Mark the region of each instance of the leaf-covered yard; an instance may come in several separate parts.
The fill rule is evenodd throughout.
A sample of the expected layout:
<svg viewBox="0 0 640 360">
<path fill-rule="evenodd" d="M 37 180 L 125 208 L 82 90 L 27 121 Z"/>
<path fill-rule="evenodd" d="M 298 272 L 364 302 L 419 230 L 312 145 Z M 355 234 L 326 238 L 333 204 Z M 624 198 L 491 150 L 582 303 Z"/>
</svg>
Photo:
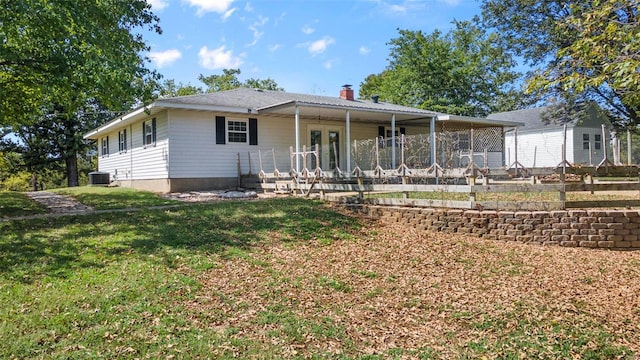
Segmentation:
<svg viewBox="0 0 640 360">
<path fill-rule="evenodd" d="M 404 358 L 606 358 L 629 358 L 640 353 L 640 256 L 638 252 L 611 252 L 494 242 L 416 231 L 398 226 L 368 223 L 354 238 L 323 244 L 317 241 L 296 245 L 278 241 L 262 246 L 250 256 L 225 261 L 199 276 L 204 288 L 187 306 L 198 314 L 194 319 L 200 327 L 212 327 L 228 337 L 227 343 L 217 353 L 241 355 L 249 349 L 277 350 L 281 356 L 348 355 L 365 354 Z"/>
</svg>

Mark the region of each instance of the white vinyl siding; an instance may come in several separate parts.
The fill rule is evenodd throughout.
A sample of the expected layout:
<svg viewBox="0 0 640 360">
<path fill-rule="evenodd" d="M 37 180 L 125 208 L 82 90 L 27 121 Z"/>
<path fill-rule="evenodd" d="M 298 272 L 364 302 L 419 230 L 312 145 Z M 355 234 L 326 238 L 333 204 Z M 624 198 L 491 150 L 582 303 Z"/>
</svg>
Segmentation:
<svg viewBox="0 0 640 360">
<path fill-rule="evenodd" d="M 112 151 L 108 157 L 101 157 L 98 161 L 98 167 L 99 171 L 108 172 L 112 180 L 130 180 L 159 179 L 168 178 L 168 169 L 167 162 L 168 146 L 167 133 L 168 133 L 166 112 L 154 116 L 156 117 L 156 141 L 155 146 L 149 146 L 145 147 L 143 144 L 143 135 L 142 122 L 136 122 L 126 128 L 127 138 L 127 152 L 116 152 Z M 124 129 L 120 128 L 107 135 L 114 139 L 119 139 L 119 135 L 122 134 Z"/>
<path fill-rule="evenodd" d="M 563 130 L 559 130 L 532 132 L 518 132 L 518 144 L 517 159 L 520 164 L 525 167 L 557 167 L 562 161 Z M 510 166 L 515 162 L 516 154 L 514 147 L 515 139 L 512 131 L 505 135 L 505 165 Z M 573 149 L 572 130 L 568 128 L 567 133 L 568 149 Z M 573 163 L 573 151 L 567 151 L 567 161 Z"/>
</svg>

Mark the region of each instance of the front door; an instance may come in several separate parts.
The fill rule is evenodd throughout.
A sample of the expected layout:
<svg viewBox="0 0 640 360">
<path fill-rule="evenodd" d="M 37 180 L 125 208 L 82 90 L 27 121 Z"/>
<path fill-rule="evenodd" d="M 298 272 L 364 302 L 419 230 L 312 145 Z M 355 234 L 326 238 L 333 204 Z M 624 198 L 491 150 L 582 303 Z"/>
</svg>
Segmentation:
<svg viewBox="0 0 640 360">
<path fill-rule="evenodd" d="M 321 170 L 333 170 L 342 165 L 342 145 L 343 141 L 342 136 L 343 131 L 341 127 L 337 127 L 325 125 L 314 125 L 309 127 L 309 145 L 312 150 L 318 149 L 319 158 L 318 159 Z M 315 156 L 311 156 L 308 165 L 310 169 L 316 169 L 316 160 Z"/>
</svg>

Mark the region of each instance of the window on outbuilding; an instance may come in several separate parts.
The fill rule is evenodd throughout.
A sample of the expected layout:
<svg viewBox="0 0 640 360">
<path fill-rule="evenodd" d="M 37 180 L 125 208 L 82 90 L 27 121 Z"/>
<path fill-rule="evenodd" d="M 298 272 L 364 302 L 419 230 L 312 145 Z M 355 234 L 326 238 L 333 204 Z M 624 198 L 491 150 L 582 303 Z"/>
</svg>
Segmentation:
<svg viewBox="0 0 640 360">
<path fill-rule="evenodd" d="M 590 135 L 588 134 L 583 134 L 583 150 L 590 150 Z"/>
<path fill-rule="evenodd" d="M 595 134 L 594 137 L 594 149 L 596 150 L 600 150 L 601 148 L 602 140 L 602 136 L 599 134 Z"/>
</svg>

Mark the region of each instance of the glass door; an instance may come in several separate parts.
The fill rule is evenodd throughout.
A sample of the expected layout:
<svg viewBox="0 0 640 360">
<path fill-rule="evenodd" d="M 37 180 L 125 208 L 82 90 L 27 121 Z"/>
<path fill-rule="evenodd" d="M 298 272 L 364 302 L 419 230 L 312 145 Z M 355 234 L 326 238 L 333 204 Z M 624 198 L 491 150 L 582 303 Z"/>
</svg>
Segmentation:
<svg viewBox="0 0 640 360">
<path fill-rule="evenodd" d="M 317 151 L 318 154 L 322 154 L 322 131 L 318 129 L 313 129 L 315 130 L 310 130 L 310 141 L 311 151 Z M 317 167 L 322 168 L 322 156 L 316 157 L 316 155 L 311 155 L 310 159 L 311 159 L 310 163 L 306 165 L 310 169 L 316 169 Z"/>
<path fill-rule="evenodd" d="M 333 170 L 339 167 L 340 161 L 340 143 L 339 139 L 340 139 L 339 131 L 333 130 L 328 130 L 327 132 L 329 148 L 328 156 L 329 170 Z"/>
<path fill-rule="evenodd" d="M 323 170 L 333 170 L 341 166 L 341 138 L 342 128 L 325 125 L 315 125 L 313 126 L 309 126 L 309 145 L 311 150 L 316 150 L 317 148 L 319 167 Z M 315 156 L 311 155 L 307 164 L 309 169 L 315 169 L 317 165 Z"/>
</svg>

